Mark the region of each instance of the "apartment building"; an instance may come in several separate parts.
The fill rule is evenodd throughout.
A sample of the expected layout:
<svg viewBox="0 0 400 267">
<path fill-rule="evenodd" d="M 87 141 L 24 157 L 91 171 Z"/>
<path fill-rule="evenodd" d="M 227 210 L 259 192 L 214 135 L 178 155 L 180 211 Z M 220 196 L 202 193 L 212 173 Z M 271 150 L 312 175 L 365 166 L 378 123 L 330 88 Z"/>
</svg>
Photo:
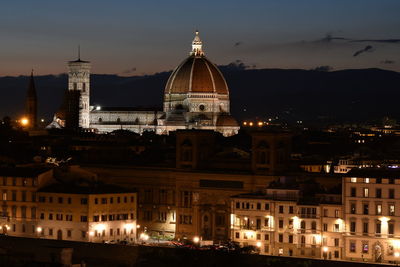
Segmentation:
<svg viewBox="0 0 400 267">
<path fill-rule="evenodd" d="M 37 190 L 53 181 L 53 171 L 47 168 L 21 167 L 16 168 L 0 168 L 0 182 L 1 202 L 2 200 L 0 223 L 1 233 L 10 235 L 26 237 L 34 237 L 36 233 L 38 211 L 37 194 Z"/>
<path fill-rule="evenodd" d="M 231 216 L 231 237 L 233 241 L 237 241 L 243 246 L 251 245 L 259 248 L 260 254 L 318 258 L 340 259 L 343 252 L 343 243 L 340 236 L 344 230 L 341 198 L 341 194 L 329 194 L 309 196 L 305 196 L 297 183 L 293 181 L 288 183 L 281 181 L 277 183 L 273 183 L 262 192 L 236 195 L 232 197 Z"/>
<path fill-rule="evenodd" d="M 137 236 L 136 232 L 137 228 L 136 220 L 137 216 L 137 193 L 133 191 L 113 185 L 97 184 L 66 184 L 57 183 L 41 188 L 38 192 L 38 218 L 36 231 L 38 237 L 50 239 L 82 241 L 95 242 L 118 242 L 123 241 L 132 242 L 136 241 Z"/>
<path fill-rule="evenodd" d="M 384 170 L 374 169 L 376 170 L 355 170 L 350 172 L 348 176 L 343 178 L 343 199 L 345 216 L 346 232 L 344 236 L 345 248 L 345 253 L 344 258 L 350 260 L 359 260 L 377 262 L 394 262 L 399 260 L 400 252 L 400 212 L 399 208 L 400 194 L 400 172 L 397 170 L 392 170 L 388 169 Z"/>
</svg>

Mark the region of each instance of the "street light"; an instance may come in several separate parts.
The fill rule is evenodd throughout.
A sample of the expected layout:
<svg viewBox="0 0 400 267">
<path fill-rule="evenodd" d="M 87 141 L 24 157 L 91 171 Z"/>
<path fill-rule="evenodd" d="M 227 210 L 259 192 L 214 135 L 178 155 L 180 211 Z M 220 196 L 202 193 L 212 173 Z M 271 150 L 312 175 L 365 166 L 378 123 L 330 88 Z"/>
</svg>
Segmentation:
<svg viewBox="0 0 400 267">
<path fill-rule="evenodd" d="M 325 246 L 321 249 L 323 249 L 323 257 L 325 261 L 327 258 L 328 247 L 326 246 Z"/>
<path fill-rule="evenodd" d="M 394 253 L 395 259 L 395 265 L 398 266 L 398 259 L 400 256 L 400 251 L 399 253 L 398 251 Z"/>
<path fill-rule="evenodd" d="M 29 120 L 28 119 L 24 117 L 24 118 L 21 119 L 20 122 L 22 126 L 27 126 L 29 124 Z"/>
</svg>

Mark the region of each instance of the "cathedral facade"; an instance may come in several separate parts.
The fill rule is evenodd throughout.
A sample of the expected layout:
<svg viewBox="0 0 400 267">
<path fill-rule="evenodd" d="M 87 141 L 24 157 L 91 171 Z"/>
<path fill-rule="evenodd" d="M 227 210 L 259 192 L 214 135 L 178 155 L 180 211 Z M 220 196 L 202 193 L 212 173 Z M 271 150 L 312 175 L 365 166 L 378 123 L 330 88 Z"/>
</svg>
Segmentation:
<svg viewBox="0 0 400 267">
<path fill-rule="evenodd" d="M 68 63 L 68 91 L 79 93 L 79 127 L 93 130 L 100 133 L 104 133 L 122 129 L 132 131 L 140 134 L 146 131 L 152 131 L 158 134 L 167 134 L 171 131 L 175 131 L 179 129 L 201 129 L 218 131 L 225 136 L 229 136 L 237 134 L 239 126 L 235 119 L 230 115 L 229 89 L 225 79 L 219 69 L 205 57 L 198 31 L 192 43 L 192 49 L 188 57 L 173 71 L 166 84 L 164 94 L 163 110 L 128 107 L 100 107 L 90 106 L 90 62 L 79 59 Z M 65 112 L 59 112 L 50 127 L 65 127 Z"/>
</svg>

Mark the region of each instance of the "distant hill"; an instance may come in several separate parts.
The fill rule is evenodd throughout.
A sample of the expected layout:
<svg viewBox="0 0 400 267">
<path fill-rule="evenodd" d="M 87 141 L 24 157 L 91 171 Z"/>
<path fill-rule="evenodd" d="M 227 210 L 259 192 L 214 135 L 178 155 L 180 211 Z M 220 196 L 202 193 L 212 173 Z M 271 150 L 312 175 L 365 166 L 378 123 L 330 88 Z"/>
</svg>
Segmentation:
<svg viewBox="0 0 400 267">
<path fill-rule="evenodd" d="M 400 73 L 378 69 L 368 69 L 346 70 L 326 72 L 325 71 L 290 69 L 247 69 L 241 66 L 229 65 L 220 67 L 225 76 L 230 88 L 232 113 L 239 119 L 251 118 L 257 116 L 264 118 L 268 116 L 276 115 L 290 119 L 314 120 L 325 119 L 344 121 L 362 121 L 389 116 L 400 119 L 399 101 L 400 97 Z M 162 106 L 164 86 L 171 72 L 163 72 L 152 75 L 125 77 L 95 74 L 91 75 L 91 104 L 107 106 Z M 67 84 L 67 75 L 56 75 L 36 76 L 35 80 L 39 101 L 39 110 L 40 116 L 51 117 L 61 104 L 63 93 Z M 27 75 L 17 77 L 0 77 L 0 117 L 7 115 L 14 116 L 22 114 L 28 80 Z"/>
</svg>

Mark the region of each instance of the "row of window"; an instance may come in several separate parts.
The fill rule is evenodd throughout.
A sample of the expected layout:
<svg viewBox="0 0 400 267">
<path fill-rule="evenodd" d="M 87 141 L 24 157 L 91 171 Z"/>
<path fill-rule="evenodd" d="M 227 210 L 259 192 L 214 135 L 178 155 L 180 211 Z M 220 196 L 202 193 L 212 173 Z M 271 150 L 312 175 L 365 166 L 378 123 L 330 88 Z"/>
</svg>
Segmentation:
<svg viewBox="0 0 400 267">
<path fill-rule="evenodd" d="M 19 217 L 17 217 L 17 211 L 18 207 L 16 206 L 12 206 L 11 209 L 11 218 L 18 218 L 27 219 L 27 213 L 28 207 L 24 206 L 21 206 L 20 208 L 20 212 L 21 212 Z M 31 214 L 30 218 L 32 219 L 36 219 L 36 211 L 37 211 L 36 207 L 31 207 L 30 210 L 31 210 Z M 9 215 L 7 210 L 7 206 L 3 206 L 2 208 L 1 215 L 4 217 L 8 217 Z"/>
<path fill-rule="evenodd" d="M 120 228 L 115 229 L 115 232 L 113 228 L 110 228 L 109 231 L 109 236 L 118 236 L 124 234 L 122 235 L 134 234 L 134 232 L 133 228 L 129 230 L 128 231 L 125 227 L 122 232 L 121 230 L 120 232 Z M 94 232 L 94 236 L 97 237 L 105 237 L 106 235 L 106 230 L 104 229 L 101 231 L 95 230 Z"/>
<path fill-rule="evenodd" d="M 48 197 L 44 196 L 39 196 L 39 202 L 43 203 L 47 202 L 49 203 L 68 204 L 72 204 L 72 200 L 71 197 L 63 198 L 65 197 L 58 197 L 56 198 L 56 202 L 54 202 L 54 198 L 51 196 Z M 94 204 L 109 204 L 107 203 L 113 204 L 114 202 L 114 197 L 107 198 L 105 197 L 103 198 L 94 198 Z M 124 197 L 115 197 L 115 203 L 128 203 L 128 197 L 126 196 Z M 88 203 L 88 198 L 81 198 L 80 200 L 80 204 L 85 205 L 89 204 Z M 131 196 L 129 200 L 132 204 L 134 201 L 134 196 Z"/>
<path fill-rule="evenodd" d="M 363 182 L 364 183 L 371 183 L 372 181 L 372 179 L 370 178 L 363 178 L 351 177 L 350 180 L 351 183 Z M 375 178 L 375 183 L 378 184 L 386 183 L 391 184 L 395 184 L 395 179 L 393 178 L 385 179 L 379 178 Z"/>
<path fill-rule="evenodd" d="M 386 198 L 393 199 L 395 198 L 395 191 L 393 188 L 389 188 L 387 192 Z M 368 188 L 362 188 L 362 197 L 368 198 L 373 196 L 370 194 L 370 189 Z M 380 188 L 376 188 L 375 191 L 375 198 L 382 198 L 382 189 Z M 350 196 L 353 197 L 357 197 L 357 188 L 355 187 L 351 187 L 350 190 Z"/>
<path fill-rule="evenodd" d="M 26 178 L 8 177 L 2 177 L 2 185 L 5 186 L 37 186 L 37 178 Z M 21 181 L 21 183 L 17 182 L 20 181 Z"/>
<path fill-rule="evenodd" d="M 28 191 L 21 191 L 21 195 L 20 193 L 21 198 L 18 201 L 17 193 L 17 191 L 16 190 L 12 190 L 11 193 L 11 199 L 9 199 L 8 191 L 7 190 L 3 190 L 2 193 L 2 200 L 5 201 L 17 201 L 27 202 L 28 200 Z M 30 201 L 32 202 L 36 202 L 36 192 L 31 192 L 31 196 Z"/>
<path fill-rule="evenodd" d="M 362 254 L 368 254 L 370 251 L 369 241 L 364 240 L 366 241 L 361 241 L 361 243 L 360 250 Z M 354 253 L 358 252 L 357 251 L 357 247 L 356 243 L 358 243 L 354 240 L 350 240 L 349 243 L 349 252 Z M 389 256 L 393 256 L 394 254 L 394 247 L 392 244 L 388 243 L 386 249 L 383 249 L 383 251 L 387 250 L 387 255 Z M 378 248 L 374 248 L 372 249 L 376 249 Z M 381 246 L 380 249 L 382 250 Z"/>
<path fill-rule="evenodd" d="M 378 220 L 375 222 L 374 233 L 378 236 L 380 236 L 382 232 L 382 222 Z M 369 224 L 370 225 L 368 221 L 363 221 L 362 224 L 362 234 L 364 235 L 368 235 L 369 233 L 370 228 Z M 387 229 L 389 235 L 394 235 L 395 227 L 395 226 L 394 222 L 390 221 L 389 220 Z M 350 221 L 350 233 L 352 234 L 356 234 L 357 230 L 357 222 L 353 220 L 354 221 Z"/>
<path fill-rule="evenodd" d="M 130 219 L 134 219 L 134 213 L 129 213 L 131 214 L 125 213 L 123 214 L 117 214 L 99 215 L 94 215 L 93 217 L 93 221 L 96 222 L 103 221 L 101 222 L 107 221 L 124 220 L 128 220 L 130 216 Z"/>
<path fill-rule="evenodd" d="M 395 216 L 395 204 L 393 203 L 388 203 L 387 208 L 387 213 L 384 213 L 383 211 L 382 204 L 380 203 L 376 203 L 375 206 L 375 215 L 382 215 Z M 369 203 L 362 203 L 362 214 L 364 215 L 368 215 L 372 212 L 370 212 L 370 207 Z M 357 211 L 357 203 L 355 202 L 351 202 L 350 205 L 350 213 L 353 214 L 358 214 Z"/>
<path fill-rule="evenodd" d="M 294 236 L 290 234 L 288 235 L 287 236 L 287 243 L 294 243 Z M 281 234 L 278 234 L 278 242 L 280 243 L 284 243 L 284 234 L 279 233 Z M 333 242 L 335 247 L 339 247 L 340 238 L 332 238 L 334 242 Z M 301 237 L 300 235 L 300 244 L 306 244 L 306 238 L 303 234 Z M 313 236 L 311 242 L 311 244 L 317 245 L 317 240 L 315 236 Z M 235 236 L 236 240 L 241 238 L 241 233 L 239 232 L 235 232 Z M 253 237 L 249 236 L 245 231 L 243 234 L 243 239 L 248 239 Z M 264 238 L 265 242 L 270 240 L 270 235 L 268 234 L 264 234 Z M 256 234 L 256 240 L 262 240 L 262 235 L 260 234 Z M 323 246 L 327 244 L 327 240 L 325 237 L 322 242 Z"/>
<path fill-rule="evenodd" d="M 307 222 L 303 220 L 300 223 L 300 230 L 312 230 L 316 231 L 317 229 L 317 222 L 315 221 L 311 221 L 309 228 L 307 228 Z M 256 218 L 256 224 L 255 228 L 256 230 L 260 230 L 262 226 L 266 227 L 271 227 L 271 224 L 269 218 L 267 218 L 263 219 L 264 223 L 263 226 L 262 224 L 262 220 L 258 218 L 257 220 Z M 244 220 L 241 226 L 245 229 L 251 229 L 253 228 L 251 224 L 249 219 L 244 219 Z M 333 226 L 332 231 L 335 232 L 339 232 L 340 230 L 340 225 L 336 222 Z M 279 218 L 278 223 L 278 228 L 283 230 L 284 226 L 284 220 Z M 289 229 L 293 229 L 293 219 L 288 219 L 288 225 L 287 225 Z M 328 224 L 324 222 L 323 227 L 323 231 L 327 232 L 328 230 Z"/>
</svg>

